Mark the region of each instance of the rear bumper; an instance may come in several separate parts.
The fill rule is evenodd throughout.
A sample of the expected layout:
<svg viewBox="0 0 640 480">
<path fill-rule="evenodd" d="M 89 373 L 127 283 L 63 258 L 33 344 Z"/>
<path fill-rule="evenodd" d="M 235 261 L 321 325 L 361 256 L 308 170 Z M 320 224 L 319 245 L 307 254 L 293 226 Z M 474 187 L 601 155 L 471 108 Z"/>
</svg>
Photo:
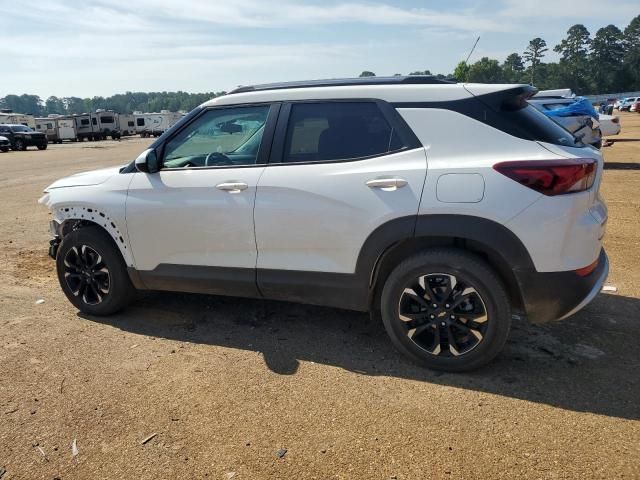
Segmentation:
<svg viewBox="0 0 640 480">
<path fill-rule="evenodd" d="M 595 298 L 606 280 L 609 270 L 609 261 L 603 248 L 599 255 L 598 265 L 595 270 L 583 278 L 572 271 L 564 272 L 516 272 L 522 295 L 524 306 L 527 316 L 532 323 L 541 323 L 554 320 L 561 320 L 574 314 L 583 308 Z"/>
</svg>

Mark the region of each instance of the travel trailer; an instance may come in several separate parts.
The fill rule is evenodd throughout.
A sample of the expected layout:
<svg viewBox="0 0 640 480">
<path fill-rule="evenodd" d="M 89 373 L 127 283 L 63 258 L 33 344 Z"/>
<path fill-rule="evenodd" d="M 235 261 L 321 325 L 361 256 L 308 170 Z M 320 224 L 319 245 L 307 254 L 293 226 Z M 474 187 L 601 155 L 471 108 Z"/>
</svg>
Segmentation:
<svg viewBox="0 0 640 480">
<path fill-rule="evenodd" d="M 24 125 L 29 127 L 35 130 L 35 119 L 33 115 L 28 114 L 24 114 L 13 112 L 12 110 L 2 109 L 0 112 L 0 124 L 9 124 Z"/>
<path fill-rule="evenodd" d="M 122 136 L 126 136 L 135 135 L 136 133 L 135 119 L 134 115 L 130 114 L 118 114 L 119 124 L 120 128 L 120 132 Z"/>
<path fill-rule="evenodd" d="M 47 140 L 53 143 L 61 143 L 65 140 L 77 141 L 76 132 L 74 119 L 69 117 L 55 116 L 50 116 L 43 118 L 36 118 L 35 130 L 45 133 Z"/>
<path fill-rule="evenodd" d="M 84 139 L 93 140 L 103 140 L 110 136 L 113 140 L 121 137 L 119 126 L 118 113 L 110 110 L 98 110 L 94 113 L 88 113 L 78 114 L 73 116 L 76 126 L 76 131 L 78 140 L 83 141 Z"/>
<path fill-rule="evenodd" d="M 185 114 L 178 112 L 171 112 L 167 110 L 162 110 L 158 113 L 148 113 L 134 112 L 134 114 L 136 125 L 136 133 L 140 134 L 143 137 L 147 137 L 151 136 L 158 137 L 181 119 Z"/>
</svg>

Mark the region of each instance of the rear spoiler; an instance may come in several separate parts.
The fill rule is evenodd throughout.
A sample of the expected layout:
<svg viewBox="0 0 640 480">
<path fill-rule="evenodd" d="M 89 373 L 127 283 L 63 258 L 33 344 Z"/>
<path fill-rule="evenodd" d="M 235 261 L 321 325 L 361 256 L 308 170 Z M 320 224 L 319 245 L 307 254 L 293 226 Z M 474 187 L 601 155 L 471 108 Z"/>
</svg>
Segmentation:
<svg viewBox="0 0 640 480">
<path fill-rule="evenodd" d="M 535 95 L 539 89 L 529 85 L 503 85 L 497 86 L 491 85 L 483 86 L 479 89 L 477 85 L 463 85 L 468 92 L 494 111 L 511 111 L 518 110 L 527 106 L 527 100 Z M 496 89 L 495 87 L 508 87 L 501 89 Z M 493 89 L 485 87 L 494 87 Z"/>
</svg>

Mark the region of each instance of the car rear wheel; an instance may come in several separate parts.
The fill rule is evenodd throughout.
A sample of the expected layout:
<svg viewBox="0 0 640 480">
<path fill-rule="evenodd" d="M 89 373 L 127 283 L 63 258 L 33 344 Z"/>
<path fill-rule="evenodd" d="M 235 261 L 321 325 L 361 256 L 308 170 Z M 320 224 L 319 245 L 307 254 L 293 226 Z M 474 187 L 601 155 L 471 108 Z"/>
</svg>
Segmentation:
<svg viewBox="0 0 640 480">
<path fill-rule="evenodd" d="M 73 231 L 65 236 L 56 255 L 56 265 L 59 282 L 65 294 L 71 303 L 82 312 L 93 315 L 110 315 L 124 308 L 133 298 L 135 291 L 126 270 L 126 266 L 117 247 L 109 236 L 98 227 L 86 227 Z"/>
<path fill-rule="evenodd" d="M 9 151 L 9 147 L 0 147 L 0 151 L 5 152 L 5 153 Z"/>
<path fill-rule="evenodd" d="M 22 139 L 16 139 L 14 143 L 14 150 L 19 151 L 23 151 L 27 149 L 26 144 Z"/>
<path fill-rule="evenodd" d="M 47 144 L 42 144 L 44 145 L 39 145 L 37 146 L 38 150 L 46 150 L 47 148 Z"/>
<path fill-rule="evenodd" d="M 382 292 L 381 310 L 384 326 L 394 345 L 399 351 L 418 363 L 432 369 L 456 372 L 476 369 L 491 361 L 502 349 L 507 339 L 510 327 L 511 309 L 505 288 L 495 273 L 482 259 L 466 252 L 453 249 L 433 249 L 406 259 L 395 268 L 386 281 Z"/>
</svg>

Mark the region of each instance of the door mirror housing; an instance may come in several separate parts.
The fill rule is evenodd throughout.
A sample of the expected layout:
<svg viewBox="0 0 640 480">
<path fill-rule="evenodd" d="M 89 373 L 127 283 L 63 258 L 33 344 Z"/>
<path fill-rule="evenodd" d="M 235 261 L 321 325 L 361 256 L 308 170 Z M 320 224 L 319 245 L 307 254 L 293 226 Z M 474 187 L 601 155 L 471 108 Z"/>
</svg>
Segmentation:
<svg viewBox="0 0 640 480">
<path fill-rule="evenodd" d="M 147 149 L 138 156 L 135 161 L 135 166 L 138 171 L 145 173 L 155 173 L 159 171 L 159 163 L 155 149 Z"/>
</svg>

